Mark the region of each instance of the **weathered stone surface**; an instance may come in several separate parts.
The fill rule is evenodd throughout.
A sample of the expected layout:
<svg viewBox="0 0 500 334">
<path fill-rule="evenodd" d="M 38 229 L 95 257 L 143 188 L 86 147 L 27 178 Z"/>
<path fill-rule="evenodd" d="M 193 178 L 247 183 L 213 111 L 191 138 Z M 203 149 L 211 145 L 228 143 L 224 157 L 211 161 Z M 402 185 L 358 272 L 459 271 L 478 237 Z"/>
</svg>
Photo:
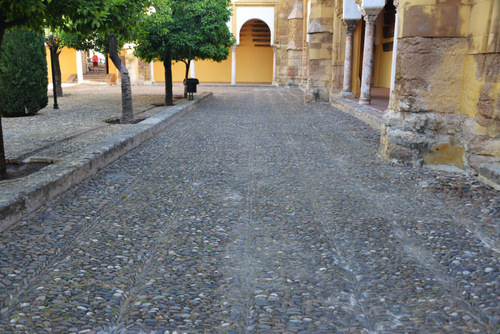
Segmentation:
<svg viewBox="0 0 500 334">
<path fill-rule="evenodd" d="M 431 111 L 439 113 L 456 113 L 461 110 L 461 93 L 463 82 L 463 70 L 467 40 L 463 38 L 448 39 L 444 38 L 432 38 L 415 37 L 398 39 L 398 53 L 395 88 L 393 92 L 395 101 L 393 105 L 396 110 L 416 112 L 422 112 Z"/>
<path fill-rule="evenodd" d="M 396 152 L 404 151 L 405 155 L 399 155 L 409 160 L 401 160 L 400 163 L 411 164 L 415 163 L 417 160 L 422 159 L 429 164 L 452 164 L 462 168 L 467 164 L 467 158 L 464 154 L 464 142 L 461 136 L 461 124 L 467 118 L 461 115 L 428 113 L 418 113 L 400 112 L 389 110 L 384 114 L 384 127 L 381 136 L 381 150 L 388 160 L 393 160 L 389 157 Z"/>
</svg>

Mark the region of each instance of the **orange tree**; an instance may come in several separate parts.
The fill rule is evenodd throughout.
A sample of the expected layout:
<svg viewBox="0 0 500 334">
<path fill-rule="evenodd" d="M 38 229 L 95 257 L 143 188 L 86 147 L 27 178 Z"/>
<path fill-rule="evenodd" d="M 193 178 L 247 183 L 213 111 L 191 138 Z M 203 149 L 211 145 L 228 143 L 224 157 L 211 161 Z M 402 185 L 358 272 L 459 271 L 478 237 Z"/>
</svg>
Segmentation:
<svg viewBox="0 0 500 334">
<path fill-rule="evenodd" d="M 84 50 L 91 48 L 108 54 L 113 63 L 120 73 L 121 77 L 122 103 L 122 112 L 121 123 L 129 123 L 133 121 L 132 97 L 130 79 L 129 74 L 125 66 L 120 60 L 118 50 L 122 47 L 124 43 L 132 41 L 138 30 L 143 13 L 149 9 L 151 0 L 80 0 L 87 5 L 80 8 L 77 12 L 72 14 L 67 23 L 62 29 L 67 33 L 78 37 L 75 39 L 66 41 L 66 45 L 77 49 Z M 96 11 L 92 10 L 95 7 Z"/>
<path fill-rule="evenodd" d="M 133 117 L 130 82 L 127 71 L 118 57 L 117 46 L 121 44 L 116 41 L 124 41 L 130 38 L 132 30 L 143 10 L 149 8 L 149 0 L 15 0 L 0 0 L 0 58 L 2 53 L 1 44 L 6 30 L 15 27 L 24 27 L 31 30 L 40 31 L 45 27 L 59 28 L 72 33 L 84 36 L 91 36 L 96 35 L 105 36 L 109 49 L 110 57 L 122 75 L 122 121 L 127 122 L 131 121 Z M 1 121 L 0 117 L 0 179 L 6 176 L 6 164 Z"/>
<path fill-rule="evenodd" d="M 231 14 L 227 0 L 158 0 L 153 2 L 153 9 L 144 18 L 136 42 L 135 55 L 147 61 L 158 60 L 163 61 L 165 72 L 165 105 L 173 105 L 172 82 L 172 72 L 171 67 L 172 61 L 183 61 L 186 66 L 185 76 L 187 79 L 190 61 L 208 59 L 219 62 L 227 58 L 229 54 L 229 47 L 234 43 L 234 39 L 226 24 L 230 18 Z"/>
</svg>

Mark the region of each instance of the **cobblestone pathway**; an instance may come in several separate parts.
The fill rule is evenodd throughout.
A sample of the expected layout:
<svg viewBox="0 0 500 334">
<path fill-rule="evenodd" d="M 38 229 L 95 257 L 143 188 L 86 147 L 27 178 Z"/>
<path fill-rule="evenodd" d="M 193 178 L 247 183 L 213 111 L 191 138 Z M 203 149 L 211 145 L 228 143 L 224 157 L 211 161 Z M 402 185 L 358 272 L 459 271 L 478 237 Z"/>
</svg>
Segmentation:
<svg viewBox="0 0 500 334">
<path fill-rule="evenodd" d="M 147 143 L 39 210 L 21 225 L 3 233 L 0 238 L 0 333 L 448 333 L 498 333 L 500 316 L 499 293 L 499 193 L 466 176 L 389 166 L 377 157 L 378 133 L 354 118 L 323 104 L 302 105 L 300 90 L 269 88 L 238 88 L 227 94 L 216 94 L 213 102 L 202 106 Z"/>
</svg>

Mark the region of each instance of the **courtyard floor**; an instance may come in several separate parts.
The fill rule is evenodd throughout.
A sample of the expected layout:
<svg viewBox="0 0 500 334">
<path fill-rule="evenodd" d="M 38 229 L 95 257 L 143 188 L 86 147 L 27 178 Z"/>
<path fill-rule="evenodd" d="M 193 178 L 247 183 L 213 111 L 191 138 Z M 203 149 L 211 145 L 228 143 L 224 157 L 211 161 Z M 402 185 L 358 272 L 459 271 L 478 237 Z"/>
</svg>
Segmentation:
<svg viewBox="0 0 500 334">
<path fill-rule="evenodd" d="M 500 193 L 468 175 L 420 168 L 392 166 L 378 157 L 379 134 L 373 128 L 327 104 L 304 104 L 302 90 L 271 87 L 206 87 L 214 93 L 214 98 L 175 122 L 163 132 L 52 201 L 0 235 L 0 333 L 398 333 L 497 333 L 500 325 L 500 265 Z M 46 110 L 31 119 L 3 120 L 8 158 L 35 156 L 47 158 L 78 152 L 79 147 L 116 131 L 101 120 L 120 116 L 119 87 L 72 91 L 59 101 L 60 111 Z M 162 101 L 163 87 L 136 88 L 135 110 L 146 116 L 155 112 L 150 103 Z"/>
</svg>

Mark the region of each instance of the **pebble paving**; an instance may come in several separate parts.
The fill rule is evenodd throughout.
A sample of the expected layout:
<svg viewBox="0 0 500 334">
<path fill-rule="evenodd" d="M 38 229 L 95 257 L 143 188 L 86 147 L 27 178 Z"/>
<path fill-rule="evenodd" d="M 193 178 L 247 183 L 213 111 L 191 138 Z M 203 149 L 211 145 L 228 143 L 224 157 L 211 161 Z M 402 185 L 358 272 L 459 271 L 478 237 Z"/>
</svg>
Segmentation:
<svg viewBox="0 0 500 334">
<path fill-rule="evenodd" d="M 157 136 L 67 192 L 0 236 L 0 333 L 380 333 L 498 333 L 500 329 L 499 279 L 500 193 L 467 175 L 425 169 L 391 166 L 377 156 L 379 134 L 360 121 L 325 104 L 303 104 L 301 90 L 245 87 L 216 90 L 213 100 L 177 121 Z"/>
</svg>

